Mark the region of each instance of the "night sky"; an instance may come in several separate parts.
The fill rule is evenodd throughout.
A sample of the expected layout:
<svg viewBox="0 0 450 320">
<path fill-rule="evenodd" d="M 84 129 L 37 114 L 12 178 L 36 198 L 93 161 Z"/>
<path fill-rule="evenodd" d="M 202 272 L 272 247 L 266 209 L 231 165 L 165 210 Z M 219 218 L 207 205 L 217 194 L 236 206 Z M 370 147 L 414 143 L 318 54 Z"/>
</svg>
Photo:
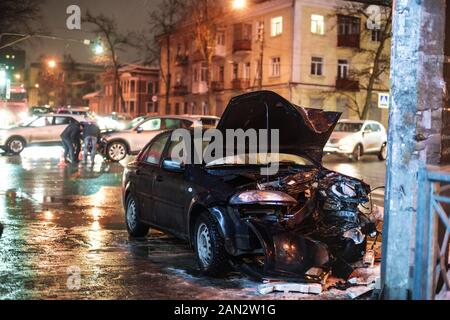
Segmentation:
<svg viewBox="0 0 450 320">
<path fill-rule="evenodd" d="M 148 12 L 154 9 L 160 0 L 53 0 L 45 0 L 42 5 L 42 9 L 44 17 L 44 23 L 43 27 L 50 33 L 59 37 L 75 39 L 95 39 L 95 34 L 89 33 L 90 25 L 82 25 L 82 30 L 68 30 L 66 26 L 66 8 L 71 4 L 79 5 L 83 12 L 88 10 L 95 14 L 102 13 L 108 16 L 115 18 L 122 32 L 148 30 Z M 92 54 L 88 46 L 76 43 L 56 40 L 35 40 L 26 42 L 23 46 L 27 51 L 27 63 L 36 62 L 41 54 L 53 55 L 59 57 L 66 53 L 70 53 L 76 62 L 92 62 Z M 121 54 L 121 63 L 134 62 L 140 59 L 139 55 L 136 51 L 128 50 Z"/>
</svg>

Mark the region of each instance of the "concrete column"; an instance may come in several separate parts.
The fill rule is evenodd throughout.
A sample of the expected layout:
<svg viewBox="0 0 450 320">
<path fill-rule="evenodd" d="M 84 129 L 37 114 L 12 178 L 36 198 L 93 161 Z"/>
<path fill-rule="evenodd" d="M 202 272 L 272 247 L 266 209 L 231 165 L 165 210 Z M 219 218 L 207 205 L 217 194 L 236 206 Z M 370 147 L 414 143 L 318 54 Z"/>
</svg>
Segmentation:
<svg viewBox="0 0 450 320">
<path fill-rule="evenodd" d="M 418 169 L 421 164 L 439 164 L 441 156 L 441 140 L 443 99 L 443 56 L 446 0 L 421 1 L 413 0 L 395 0 L 394 5 L 393 37 L 391 69 L 391 107 L 389 113 L 389 130 L 388 144 L 389 150 L 385 207 L 385 218 L 383 234 L 383 252 L 382 271 L 383 297 L 387 299 L 407 299 L 410 295 L 410 280 L 415 228 L 415 217 L 417 205 L 416 196 L 421 190 L 418 184 Z"/>
</svg>

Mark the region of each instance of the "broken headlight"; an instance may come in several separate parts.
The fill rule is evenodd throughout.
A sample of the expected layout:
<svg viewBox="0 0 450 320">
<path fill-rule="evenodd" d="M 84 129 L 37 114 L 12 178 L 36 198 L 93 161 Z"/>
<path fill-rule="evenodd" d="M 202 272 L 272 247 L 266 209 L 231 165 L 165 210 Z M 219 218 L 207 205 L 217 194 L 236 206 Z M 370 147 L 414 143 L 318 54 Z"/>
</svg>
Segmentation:
<svg viewBox="0 0 450 320">
<path fill-rule="evenodd" d="M 255 190 L 253 191 L 245 191 L 237 194 L 233 196 L 230 200 L 230 205 L 252 205 L 256 204 L 265 205 L 271 205 L 294 206 L 297 202 L 294 198 L 285 193 L 276 191 L 261 191 Z"/>
<path fill-rule="evenodd" d="M 353 240 L 356 245 L 358 245 L 364 242 L 365 238 L 364 234 L 363 234 L 359 228 L 355 228 L 347 231 L 343 233 L 343 237 L 349 239 Z"/>
</svg>

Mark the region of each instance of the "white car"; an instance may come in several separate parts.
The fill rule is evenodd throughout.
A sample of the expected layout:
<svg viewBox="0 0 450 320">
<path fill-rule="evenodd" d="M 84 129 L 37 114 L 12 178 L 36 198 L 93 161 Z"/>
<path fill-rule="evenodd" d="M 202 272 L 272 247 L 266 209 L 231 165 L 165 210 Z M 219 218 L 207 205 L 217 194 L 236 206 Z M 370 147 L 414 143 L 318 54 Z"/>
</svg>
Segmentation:
<svg viewBox="0 0 450 320">
<path fill-rule="evenodd" d="M 140 117 L 131 121 L 125 129 L 121 131 L 111 132 L 104 134 L 100 142 L 100 151 L 110 160 L 116 162 L 123 160 L 127 155 L 139 153 L 143 147 L 158 134 L 166 130 L 181 128 L 197 127 L 201 126 L 206 127 L 215 127 L 220 119 L 220 118 L 212 116 L 196 116 L 192 115 L 180 116 L 162 116 Z"/>
<path fill-rule="evenodd" d="M 386 160 L 387 156 L 387 135 L 386 130 L 381 123 L 374 121 L 341 120 L 337 125 L 334 131 L 324 149 L 324 153 L 329 154 L 335 154 L 347 156 L 354 161 L 359 161 L 362 156 L 368 154 L 372 154 L 377 155 L 380 161 Z"/>
<path fill-rule="evenodd" d="M 48 115 L 35 116 L 31 117 L 18 125 L 8 129 L 0 130 L 0 148 L 9 153 L 16 154 L 20 154 L 27 145 L 59 143 L 61 140 L 60 136 L 69 123 L 75 121 L 79 123 L 84 122 L 84 116 L 60 114 L 46 114 Z"/>
</svg>

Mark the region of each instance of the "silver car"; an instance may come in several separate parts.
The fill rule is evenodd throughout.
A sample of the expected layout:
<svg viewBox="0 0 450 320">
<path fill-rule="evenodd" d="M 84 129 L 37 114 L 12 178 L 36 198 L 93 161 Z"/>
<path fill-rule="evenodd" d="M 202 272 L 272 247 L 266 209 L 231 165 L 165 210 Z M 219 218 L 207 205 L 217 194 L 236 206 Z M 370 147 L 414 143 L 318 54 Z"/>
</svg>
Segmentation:
<svg viewBox="0 0 450 320">
<path fill-rule="evenodd" d="M 215 127 L 219 121 L 219 117 L 209 116 L 196 116 L 192 115 L 180 116 L 169 116 L 164 116 L 140 117 L 131 121 L 125 129 L 121 131 L 115 131 L 104 134 L 100 142 L 100 151 L 110 160 L 116 162 L 123 160 L 128 155 L 139 153 L 144 146 L 158 134 L 166 130 L 181 128 L 197 127 L 201 126 L 206 127 Z"/>
<path fill-rule="evenodd" d="M 70 123 L 74 121 L 80 123 L 84 121 L 84 116 L 79 115 L 57 114 L 45 114 L 47 115 L 34 116 L 17 125 L 5 130 L 0 130 L 0 148 L 9 153 L 14 154 L 20 154 L 27 145 L 60 143 L 61 139 L 60 135 L 68 125 Z"/>
<path fill-rule="evenodd" d="M 324 152 L 326 154 L 335 154 L 347 156 L 354 161 L 359 161 L 362 156 L 368 154 L 377 155 L 380 161 L 386 160 L 387 154 L 387 137 L 386 130 L 381 123 L 375 121 L 341 120 L 337 125 L 334 131 L 325 147 Z"/>
</svg>

